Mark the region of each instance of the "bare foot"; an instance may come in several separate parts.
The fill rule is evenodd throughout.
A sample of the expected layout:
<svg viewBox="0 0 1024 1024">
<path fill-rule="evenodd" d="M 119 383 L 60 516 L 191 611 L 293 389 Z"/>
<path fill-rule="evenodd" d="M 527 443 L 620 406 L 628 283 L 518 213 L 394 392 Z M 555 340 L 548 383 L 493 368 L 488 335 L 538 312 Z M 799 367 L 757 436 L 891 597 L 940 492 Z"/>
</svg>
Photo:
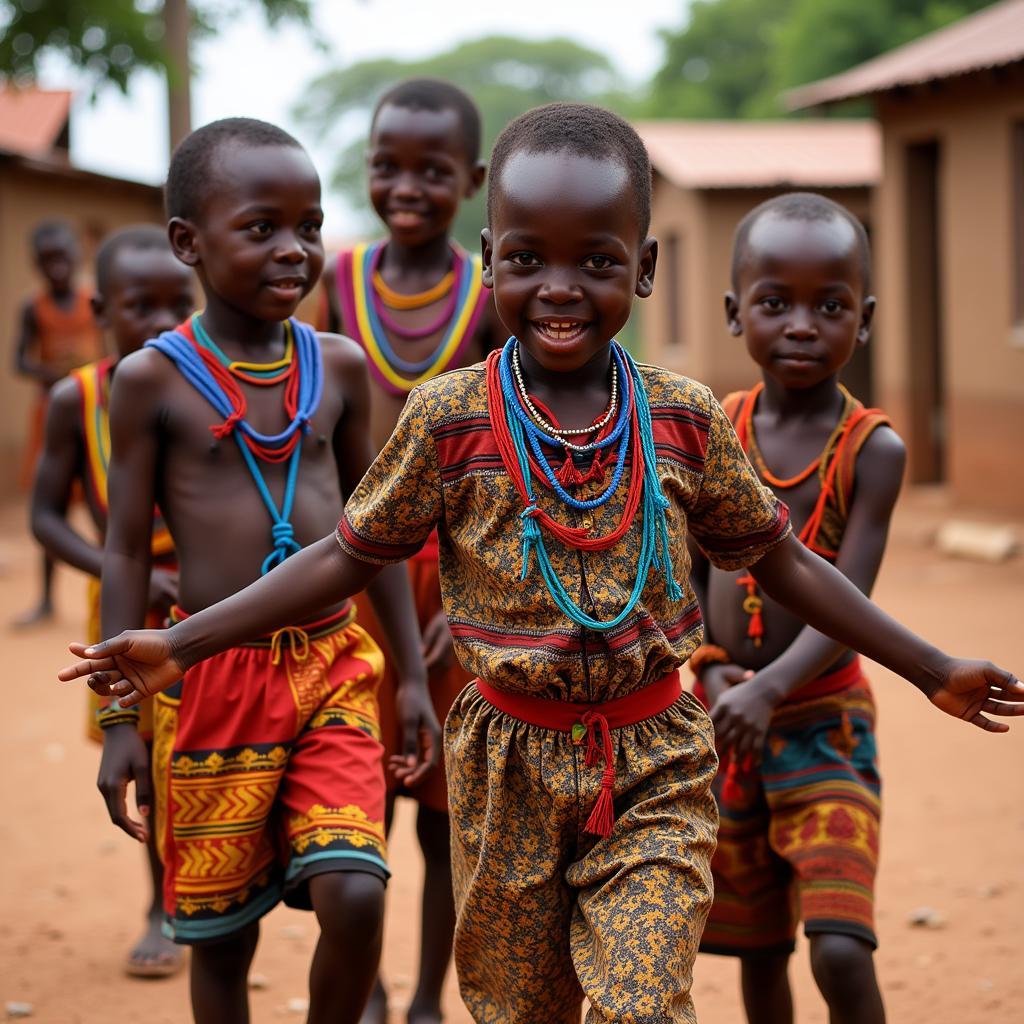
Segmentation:
<svg viewBox="0 0 1024 1024">
<path fill-rule="evenodd" d="M 377 978 L 366 1007 L 360 1019 L 359 1024 L 387 1024 L 388 1020 L 387 995 L 379 978 Z"/>
<path fill-rule="evenodd" d="M 49 601 L 43 600 L 33 609 L 16 618 L 12 623 L 12 627 L 16 629 L 23 629 L 42 624 L 47 622 L 53 618 L 53 606 Z"/>
<path fill-rule="evenodd" d="M 149 917 L 146 931 L 127 957 L 124 970 L 129 976 L 140 978 L 160 978 L 171 977 L 181 969 L 184 963 L 183 949 L 162 934 L 162 914 L 156 914 Z"/>
</svg>

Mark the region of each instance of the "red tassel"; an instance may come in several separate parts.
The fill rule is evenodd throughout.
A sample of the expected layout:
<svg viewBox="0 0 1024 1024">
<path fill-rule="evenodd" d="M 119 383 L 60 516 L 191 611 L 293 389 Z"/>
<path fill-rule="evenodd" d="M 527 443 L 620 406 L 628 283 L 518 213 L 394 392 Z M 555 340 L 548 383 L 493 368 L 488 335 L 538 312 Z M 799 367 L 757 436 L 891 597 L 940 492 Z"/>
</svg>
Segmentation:
<svg viewBox="0 0 1024 1024">
<path fill-rule="evenodd" d="M 746 587 L 747 595 L 742 604 L 743 610 L 749 616 L 747 636 L 752 639 L 755 646 L 760 647 L 765 633 L 762 612 L 763 600 L 759 595 L 756 581 L 752 575 L 748 574 L 736 579 L 737 585 Z"/>
<path fill-rule="evenodd" d="M 610 836 L 613 830 L 614 818 L 613 788 L 615 776 L 614 768 L 606 767 L 602 774 L 602 781 L 600 793 L 585 826 L 585 832 L 606 838 Z"/>
<path fill-rule="evenodd" d="M 571 455 L 567 454 L 566 459 L 556 473 L 556 477 L 564 487 L 577 486 L 585 479 L 576 466 L 574 461 Z"/>
<path fill-rule="evenodd" d="M 743 789 L 738 780 L 738 766 L 734 758 L 731 759 L 724 778 L 722 788 L 722 799 L 727 804 L 734 804 L 740 801 L 743 796 Z"/>
</svg>

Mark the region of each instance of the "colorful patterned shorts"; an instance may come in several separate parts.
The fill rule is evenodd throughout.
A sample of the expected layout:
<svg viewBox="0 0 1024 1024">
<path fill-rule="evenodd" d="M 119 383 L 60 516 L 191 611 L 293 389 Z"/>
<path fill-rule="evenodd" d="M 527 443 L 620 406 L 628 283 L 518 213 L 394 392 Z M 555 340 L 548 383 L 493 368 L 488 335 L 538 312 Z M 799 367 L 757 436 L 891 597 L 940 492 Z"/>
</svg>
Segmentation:
<svg viewBox="0 0 1024 1024">
<path fill-rule="evenodd" d="M 855 936 L 875 946 L 873 890 L 879 851 L 880 789 L 874 732 L 875 709 L 871 691 L 857 661 L 811 683 L 775 711 L 767 737 L 763 760 L 759 768 L 743 767 L 725 760 L 713 787 L 720 810 L 719 848 L 712 862 L 716 895 L 700 947 L 703 952 L 737 955 L 792 950 L 798 922 L 802 920 L 805 934 L 834 933 Z"/>
<path fill-rule="evenodd" d="M 158 844 L 165 867 L 164 902 L 168 933 L 179 943 L 195 943 L 223 938 L 256 921 L 280 901 L 309 909 L 308 878 L 329 871 L 365 871 L 387 879 L 383 822 L 385 793 L 375 695 L 383 658 L 378 648 L 355 622 L 351 605 L 334 617 L 302 627 L 286 627 L 266 641 L 235 648 L 190 668 L 183 682 L 156 697 L 153 768 L 156 790 Z"/>
</svg>

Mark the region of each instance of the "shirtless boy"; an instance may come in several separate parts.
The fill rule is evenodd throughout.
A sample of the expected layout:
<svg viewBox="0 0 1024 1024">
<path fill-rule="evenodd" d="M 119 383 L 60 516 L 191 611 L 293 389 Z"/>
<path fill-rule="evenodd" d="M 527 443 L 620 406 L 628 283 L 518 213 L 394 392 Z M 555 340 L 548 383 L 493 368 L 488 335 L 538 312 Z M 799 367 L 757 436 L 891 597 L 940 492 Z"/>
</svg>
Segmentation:
<svg viewBox="0 0 1024 1024">
<path fill-rule="evenodd" d="M 471 98 L 453 84 L 434 79 L 410 79 L 392 88 L 379 101 L 372 121 L 367 163 L 370 200 L 387 231 L 387 238 L 329 259 L 323 282 L 329 328 L 355 338 L 366 351 L 370 369 L 370 417 L 374 452 L 384 448 L 413 386 L 442 372 L 478 362 L 500 341 L 489 290 L 481 284 L 480 257 L 467 254 L 449 235 L 461 203 L 481 188 L 486 168 L 480 160 L 481 118 Z M 396 793 L 414 798 L 418 804 L 416 829 L 425 864 L 422 909 L 419 979 L 408 1010 L 409 1024 L 437 1024 L 441 1018 L 441 992 L 450 957 L 454 920 L 451 880 L 447 785 L 441 764 L 415 787 L 402 787 L 389 775 L 388 823 Z M 472 678 L 457 662 L 441 599 L 436 536 L 408 562 L 435 712 L 442 722 L 456 697 Z M 380 691 L 382 733 L 386 756 L 400 749 L 401 738 L 394 712 L 395 673 L 387 661 Z M 388 1016 L 385 987 L 378 981 L 364 1018 L 366 1024 L 384 1024 Z M 357 599 L 360 623 L 384 647 L 382 633 L 364 594 Z"/>
<path fill-rule="evenodd" d="M 707 603 L 706 642 L 690 661 L 716 726 L 723 763 L 715 787 L 722 820 L 714 862 L 716 898 L 701 945 L 707 951 L 739 956 L 747 1017 L 754 1024 L 788 1024 L 794 1016 L 786 971 L 799 918 L 809 939 L 812 970 L 836 1024 L 881 1024 L 885 1015 L 871 957 L 875 946 L 873 891 L 878 852 L 880 801 L 872 697 L 856 653 L 805 625 L 762 593 L 750 573 L 717 571 L 697 552 L 694 559 L 695 580 Z M 879 410 L 867 410 L 838 383 L 839 372 L 868 337 L 875 304 L 870 287 L 870 255 L 865 230 L 847 210 L 815 194 L 795 193 L 764 202 L 744 218 L 737 230 L 726 310 L 730 332 L 743 338 L 764 379 L 753 390 L 728 396 L 723 403 L 758 474 L 789 506 L 804 545 L 835 564 L 860 590 L 870 595 L 880 565 L 904 468 L 904 446 Z"/>
<path fill-rule="evenodd" d="M 45 439 L 33 487 L 31 520 L 34 535 L 50 556 L 90 574 L 89 632 L 97 641 L 100 637 L 99 588 L 103 547 L 77 530 L 69 520 L 68 511 L 74 486 L 81 483 L 97 535 L 102 538 L 107 521 L 107 475 L 109 455 L 108 395 L 118 360 L 140 349 L 146 340 L 174 327 L 191 313 L 194 306 L 193 274 L 173 256 L 164 230 L 154 225 L 136 225 L 116 231 L 102 243 L 96 257 L 96 291 L 91 304 L 98 324 L 109 331 L 117 354 L 74 370 L 52 388 L 49 398 Z M 174 973 L 182 964 L 181 952 L 162 933 L 162 869 L 151 835 L 146 845 L 152 888 L 146 933 L 130 952 L 124 969 L 132 976 L 159 977 Z M 147 624 L 161 626 L 177 596 L 177 573 L 170 536 L 159 519 L 153 525 L 152 545 L 153 561 L 148 598 Z M 89 735 L 101 742 L 105 702 L 94 696 L 90 703 Z M 142 707 L 139 731 L 149 750 L 152 738 L 151 701 Z M 101 776 L 100 787 L 109 800 L 117 800 L 111 781 Z"/>
<path fill-rule="evenodd" d="M 111 397 L 110 511 L 103 570 L 103 632 L 141 623 L 146 609 L 152 508 L 158 502 L 173 536 L 180 565 L 179 621 L 237 591 L 329 529 L 347 494 L 370 464 L 365 360 L 356 346 L 334 335 L 319 335 L 289 317 L 317 281 L 323 262 L 319 179 L 306 153 L 288 133 L 258 120 L 226 119 L 197 130 L 177 148 L 171 162 L 166 189 L 170 242 L 178 260 L 196 271 L 206 299 L 206 309 L 120 364 Z M 310 975 L 310 1023 L 357 1022 L 375 976 L 380 947 L 384 885 L 384 790 L 375 695 L 381 652 L 357 625 L 348 601 L 316 601 L 270 636 L 226 652 L 162 696 L 155 709 L 154 795 L 135 723 L 126 720 L 105 731 L 104 773 L 121 784 L 111 818 L 136 838 L 145 840 L 149 825 L 128 818 L 124 799 L 127 779 L 133 778 L 141 816 L 147 817 L 155 797 L 158 841 L 165 867 L 164 908 L 174 941 L 191 944 L 191 1004 L 198 1024 L 231 1024 L 248 1020 L 246 979 L 262 916 L 280 900 L 315 911 L 321 932 Z M 407 575 L 397 566 L 371 589 L 402 679 L 398 697 L 405 738 L 400 770 L 414 783 L 436 756 L 437 725 L 429 702 Z"/>
</svg>

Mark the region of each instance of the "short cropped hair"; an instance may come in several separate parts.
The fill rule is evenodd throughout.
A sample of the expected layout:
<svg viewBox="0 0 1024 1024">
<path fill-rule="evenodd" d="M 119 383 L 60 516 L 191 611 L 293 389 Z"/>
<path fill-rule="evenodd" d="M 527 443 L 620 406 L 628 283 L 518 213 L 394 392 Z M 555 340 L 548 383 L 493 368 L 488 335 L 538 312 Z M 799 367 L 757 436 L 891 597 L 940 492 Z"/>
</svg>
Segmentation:
<svg viewBox="0 0 1024 1024">
<path fill-rule="evenodd" d="M 736 290 L 740 267 L 747 254 L 750 234 L 755 224 L 765 215 L 771 215 L 784 220 L 801 222 L 830 221 L 840 218 L 850 224 L 855 234 L 865 294 L 871 290 L 871 257 L 870 244 L 866 230 L 861 221 L 842 205 L 817 193 L 803 192 L 793 192 L 774 197 L 760 204 L 745 215 L 736 228 L 733 245 L 731 267 L 731 286 Z"/>
<path fill-rule="evenodd" d="M 41 222 L 32 231 L 30 235 L 30 243 L 33 253 L 37 255 L 46 244 L 52 242 L 67 243 L 72 249 L 77 249 L 77 241 L 74 233 L 69 224 L 63 221 L 55 220 Z"/>
<path fill-rule="evenodd" d="M 481 147 L 482 123 L 480 111 L 468 94 L 452 83 L 441 79 L 426 77 L 406 79 L 392 87 L 380 98 L 374 109 L 371 125 L 372 132 L 381 109 L 388 105 L 410 110 L 452 111 L 457 115 L 465 151 L 466 160 L 469 165 L 474 165 L 478 161 Z"/>
<path fill-rule="evenodd" d="M 293 136 L 277 126 L 257 119 L 233 117 L 212 122 L 190 133 L 176 148 L 172 156 L 164 189 L 165 208 L 168 218 L 196 219 L 202 212 L 204 193 L 209 187 L 213 160 L 218 150 L 228 144 L 237 144 L 250 147 L 266 147 L 279 146 L 303 148 Z"/>
<path fill-rule="evenodd" d="M 593 159 L 615 159 L 626 169 L 636 204 L 641 237 L 646 238 L 650 226 L 652 183 L 651 162 L 644 143 L 634 128 L 621 117 L 603 108 L 587 104 L 556 102 L 532 109 L 509 123 L 498 137 L 492 152 L 487 198 L 488 217 L 492 214 L 496 189 L 504 167 L 512 155 L 519 152 L 536 153 L 568 152 Z"/>
<path fill-rule="evenodd" d="M 108 235 L 97 250 L 95 262 L 95 275 L 97 292 L 102 296 L 107 295 L 117 257 L 124 251 L 145 251 L 162 250 L 171 255 L 172 251 L 165 229 L 154 224 L 134 224 L 118 230 Z"/>
</svg>

